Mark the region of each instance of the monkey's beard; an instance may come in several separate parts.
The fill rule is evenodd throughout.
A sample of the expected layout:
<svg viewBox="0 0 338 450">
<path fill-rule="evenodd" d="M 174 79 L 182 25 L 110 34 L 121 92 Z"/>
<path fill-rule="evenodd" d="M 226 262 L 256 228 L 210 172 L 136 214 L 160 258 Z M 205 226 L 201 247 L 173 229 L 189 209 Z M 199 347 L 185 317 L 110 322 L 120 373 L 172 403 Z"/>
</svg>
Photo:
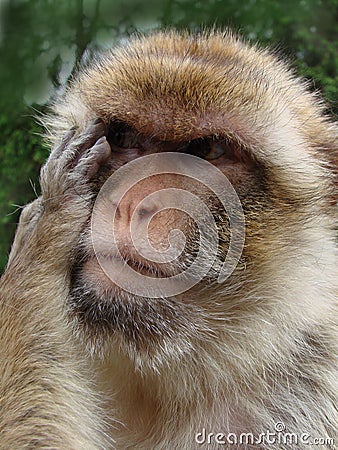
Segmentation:
<svg viewBox="0 0 338 450">
<path fill-rule="evenodd" d="M 208 317 L 203 302 L 199 302 L 199 297 L 207 297 L 207 292 L 219 287 L 216 280 L 223 260 L 223 250 L 214 261 L 211 269 L 205 275 L 205 266 L 195 267 L 194 277 L 202 279 L 199 283 L 188 291 L 176 296 L 156 298 L 146 297 L 128 293 L 116 285 L 105 275 L 98 262 L 91 260 L 89 269 L 84 245 L 82 245 L 75 265 L 72 270 L 71 287 L 68 305 L 70 318 L 76 334 L 90 353 L 104 356 L 111 348 L 116 346 L 134 360 L 139 359 L 160 362 L 164 348 L 166 353 L 164 360 L 168 361 L 168 352 L 175 356 L 184 354 L 190 350 L 192 346 L 191 339 L 200 336 L 210 335 L 210 325 L 208 325 Z M 173 270 L 186 270 L 194 260 L 197 251 L 195 238 L 191 237 L 184 253 Z M 204 242 L 203 246 L 206 259 L 208 256 L 208 242 Z M 223 230 L 223 237 L 228 234 Z M 142 359 L 141 355 L 147 356 Z"/>
<path fill-rule="evenodd" d="M 69 301 L 70 315 L 73 321 L 74 329 L 87 348 L 92 353 L 102 355 L 106 354 L 113 342 L 118 342 L 118 347 L 134 358 L 136 354 L 143 353 L 154 356 L 157 346 L 166 341 L 170 342 L 177 341 L 179 336 L 183 339 L 196 333 L 196 321 L 200 321 L 201 314 L 196 306 L 183 303 L 174 297 L 166 298 L 150 298 L 138 296 L 124 291 L 119 288 L 110 290 L 106 289 L 102 292 L 83 278 L 86 275 L 79 271 L 75 276 Z M 196 320 L 192 320 L 192 316 L 196 316 Z"/>
</svg>

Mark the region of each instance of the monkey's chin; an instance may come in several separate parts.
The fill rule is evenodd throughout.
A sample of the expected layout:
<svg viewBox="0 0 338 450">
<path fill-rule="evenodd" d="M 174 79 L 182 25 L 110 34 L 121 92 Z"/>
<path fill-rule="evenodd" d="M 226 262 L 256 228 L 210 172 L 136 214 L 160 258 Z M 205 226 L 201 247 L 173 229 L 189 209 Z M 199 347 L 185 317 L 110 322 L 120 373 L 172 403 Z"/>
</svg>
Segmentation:
<svg viewBox="0 0 338 450">
<path fill-rule="evenodd" d="M 164 341 L 176 342 L 181 334 L 186 341 L 191 325 L 195 326 L 193 318 L 196 314 L 193 307 L 173 297 L 151 298 L 128 293 L 116 285 L 103 271 L 97 261 L 89 260 L 82 265 L 75 267 L 72 274 L 71 288 L 68 303 L 69 316 L 76 333 L 91 352 L 100 353 L 102 348 L 113 341 L 118 340 L 120 348 L 126 347 L 136 349 L 147 353 L 163 346 Z"/>
</svg>

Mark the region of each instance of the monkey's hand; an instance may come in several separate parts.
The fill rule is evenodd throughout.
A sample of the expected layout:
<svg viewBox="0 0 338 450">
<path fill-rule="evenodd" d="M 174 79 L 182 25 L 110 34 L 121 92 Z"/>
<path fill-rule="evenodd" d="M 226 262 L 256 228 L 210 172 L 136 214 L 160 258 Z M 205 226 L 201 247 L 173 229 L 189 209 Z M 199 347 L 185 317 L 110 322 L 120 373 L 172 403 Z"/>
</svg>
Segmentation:
<svg viewBox="0 0 338 450">
<path fill-rule="evenodd" d="M 50 247 L 55 250 L 63 248 L 65 250 L 71 248 L 89 215 L 91 200 L 93 195 L 90 188 L 90 182 L 101 166 L 110 158 L 110 147 L 104 135 L 105 129 L 103 122 L 98 119 L 93 122 L 80 134 L 76 134 L 76 130 L 70 130 L 64 137 L 60 145 L 52 151 L 49 158 L 43 167 L 40 175 L 42 195 L 23 209 L 10 255 L 7 267 L 23 251 L 27 261 L 27 255 L 37 253 L 31 251 L 38 246 L 39 260 L 43 259 L 41 254 Z M 54 256 L 60 257 L 57 251 Z"/>
<path fill-rule="evenodd" d="M 74 225 L 73 220 L 78 224 L 84 216 L 88 217 L 89 205 L 92 195 L 90 187 L 90 182 L 97 172 L 102 164 L 106 163 L 110 155 L 110 147 L 104 135 L 105 131 L 105 126 L 101 120 L 97 119 L 92 123 L 79 135 L 76 134 L 76 130 L 70 130 L 65 136 L 59 146 L 52 151 L 48 160 L 41 170 L 40 179 L 42 191 L 43 214 L 53 214 L 57 215 L 63 212 L 70 214 L 67 221 L 73 229 Z"/>
<path fill-rule="evenodd" d="M 79 135 L 75 130 L 70 130 L 65 136 L 59 146 L 52 151 L 46 163 L 42 168 L 40 176 L 42 196 L 23 209 L 10 257 L 9 263 L 23 252 L 25 261 L 27 261 L 27 255 L 31 255 L 33 260 L 37 260 L 39 263 L 54 262 L 53 268 L 56 269 L 57 259 L 64 268 L 64 261 L 68 259 L 84 225 L 89 219 L 93 196 L 91 188 L 91 181 L 98 171 L 101 165 L 107 162 L 110 156 L 110 147 L 104 135 L 105 127 L 99 118 L 93 122 Z"/>
</svg>

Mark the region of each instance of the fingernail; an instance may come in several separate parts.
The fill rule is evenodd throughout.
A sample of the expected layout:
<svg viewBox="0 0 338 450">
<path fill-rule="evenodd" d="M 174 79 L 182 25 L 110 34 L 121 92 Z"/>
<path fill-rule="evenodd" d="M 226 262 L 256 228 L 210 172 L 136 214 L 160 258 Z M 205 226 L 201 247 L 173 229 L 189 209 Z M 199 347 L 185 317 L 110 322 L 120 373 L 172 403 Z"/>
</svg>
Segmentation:
<svg viewBox="0 0 338 450">
<path fill-rule="evenodd" d="M 97 145 L 101 144 L 106 141 L 106 136 L 102 136 L 101 138 L 97 140 L 95 145 Z"/>
</svg>

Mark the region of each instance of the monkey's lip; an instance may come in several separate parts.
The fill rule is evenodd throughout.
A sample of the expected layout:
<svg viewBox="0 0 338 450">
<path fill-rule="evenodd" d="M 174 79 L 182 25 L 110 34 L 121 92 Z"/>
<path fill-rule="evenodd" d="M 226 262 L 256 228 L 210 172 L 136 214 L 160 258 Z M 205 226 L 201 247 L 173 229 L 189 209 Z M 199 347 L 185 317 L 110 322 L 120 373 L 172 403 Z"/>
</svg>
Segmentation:
<svg viewBox="0 0 338 450">
<path fill-rule="evenodd" d="M 130 257 L 122 257 L 120 254 L 100 252 L 91 257 L 90 259 L 95 260 L 106 274 L 108 272 L 107 269 L 112 262 L 119 271 L 120 269 L 127 266 L 139 273 L 146 276 L 153 278 L 167 278 L 174 275 L 174 271 L 172 266 L 167 264 L 163 264 L 148 261 L 144 259 L 137 259 Z"/>
</svg>

